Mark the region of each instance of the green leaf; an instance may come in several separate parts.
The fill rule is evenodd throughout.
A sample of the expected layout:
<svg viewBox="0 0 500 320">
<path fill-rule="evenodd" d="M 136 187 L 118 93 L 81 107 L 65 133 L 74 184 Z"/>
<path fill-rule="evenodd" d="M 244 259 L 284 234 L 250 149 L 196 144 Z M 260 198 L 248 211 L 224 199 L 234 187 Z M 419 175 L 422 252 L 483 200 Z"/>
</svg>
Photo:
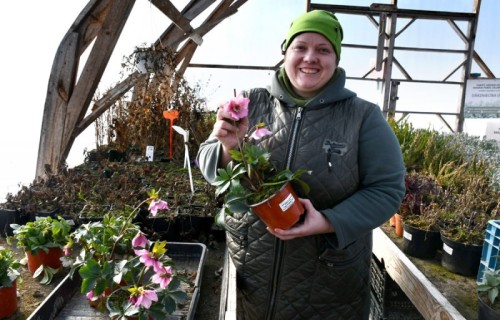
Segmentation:
<svg viewBox="0 0 500 320">
<path fill-rule="evenodd" d="M 176 304 L 175 300 L 170 297 L 166 297 L 163 301 L 164 308 L 165 310 L 168 314 L 172 314 L 176 309 Z"/>
<path fill-rule="evenodd" d="M 172 291 L 174 292 L 170 292 L 170 297 L 171 297 L 178 303 L 184 303 L 188 298 L 188 296 L 186 292 L 182 291 Z"/>
<path fill-rule="evenodd" d="M 33 274 L 33 278 L 36 278 L 41 275 L 44 269 L 44 266 L 42 265 L 40 265 L 35 271 Z"/>
</svg>

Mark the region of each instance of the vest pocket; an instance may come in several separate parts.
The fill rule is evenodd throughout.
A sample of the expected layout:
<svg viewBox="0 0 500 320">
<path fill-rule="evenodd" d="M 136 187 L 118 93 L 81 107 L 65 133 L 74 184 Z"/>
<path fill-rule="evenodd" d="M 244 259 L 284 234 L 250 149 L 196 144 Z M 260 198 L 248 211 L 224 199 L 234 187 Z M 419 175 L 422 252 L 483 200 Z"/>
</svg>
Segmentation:
<svg viewBox="0 0 500 320">
<path fill-rule="evenodd" d="M 369 288 L 369 269 L 371 253 L 365 246 L 360 249 L 353 252 L 349 250 L 337 250 L 329 248 L 324 250 L 318 258 L 317 269 L 317 277 L 314 278 L 319 280 L 313 286 L 318 288 L 315 290 L 323 290 L 326 292 L 331 292 L 332 295 L 338 295 L 338 288 L 352 288 L 341 297 L 339 297 L 339 302 L 352 304 L 357 303 L 365 298 L 367 288 Z"/>
<path fill-rule="evenodd" d="M 239 245 L 241 249 L 247 246 L 248 242 L 248 238 L 247 234 L 246 234 L 231 227 L 226 224 L 225 223 L 225 228 L 228 235 L 229 233 L 231 240 Z"/>
</svg>

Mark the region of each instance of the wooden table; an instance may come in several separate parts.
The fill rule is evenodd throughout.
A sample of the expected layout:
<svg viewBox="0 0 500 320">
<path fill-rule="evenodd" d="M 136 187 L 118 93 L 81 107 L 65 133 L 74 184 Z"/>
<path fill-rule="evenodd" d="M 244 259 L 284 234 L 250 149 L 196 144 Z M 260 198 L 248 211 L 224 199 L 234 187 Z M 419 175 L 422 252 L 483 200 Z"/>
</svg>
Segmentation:
<svg viewBox="0 0 500 320">
<path fill-rule="evenodd" d="M 381 228 L 374 229 L 373 236 L 373 251 L 376 258 L 384 264 L 386 271 L 389 275 L 399 286 L 412 302 L 425 319 L 439 319 L 443 320 L 452 319 L 458 320 L 467 319 L 477 319 L 477 297 L 475 294 L 475 279 L 449 273 L 440 266 L 436 266 L 436 262 L 407 257 L 401 250 L 402 240 L 392 238 Z M 447 290 L 446 294 L 448 297 L 443 294 L 438 287 L 437 282 L 449 285 L 457 284 L 457 290 Z M 435 282 L 431 282 L 428 277 L 433 272 L 440 274 L 441 279 Z M 459 289 L 458 285 L 465 286 Z M 461 312 L 457 311 L 460 306 Z M 450 303 L 451 299 L 455 304 Z M 466 302 L 471 304 L 466 305 Z"/>
</svg>

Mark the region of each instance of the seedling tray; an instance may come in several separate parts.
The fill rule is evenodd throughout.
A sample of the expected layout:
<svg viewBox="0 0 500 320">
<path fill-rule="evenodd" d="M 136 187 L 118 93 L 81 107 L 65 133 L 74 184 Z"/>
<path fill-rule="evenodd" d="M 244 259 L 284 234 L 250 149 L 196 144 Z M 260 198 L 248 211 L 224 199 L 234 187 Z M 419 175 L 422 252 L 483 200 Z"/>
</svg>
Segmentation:
<svg viewBox="0 0 500 320">
<path fill-rule="evenodd" d="M 89 306 L 87 299 L 80 291 L 81 279 L 76 272 L 72 280 L 67 276 L 52 292 L 29 317 L 28 320 L 90 320 L 109 319 L 108 315 L 100 312 Z M 207 249 L 205 245 L 199 243 L 167 242 L 168 254 L 175 262 L 174 268 L 177 270 L 185 270 L 188 272 L 196 272 L 196 276 L 194 280 L 194 286 L 187 288 L 192 292 L 189 303 L 183 308 L 178 310 L 172 315 L 165 319 L 170 320 L 193 320 L 195 316 L 196 308 L 199 299 L 203 267 L 205 262 Z"/>
</svg>

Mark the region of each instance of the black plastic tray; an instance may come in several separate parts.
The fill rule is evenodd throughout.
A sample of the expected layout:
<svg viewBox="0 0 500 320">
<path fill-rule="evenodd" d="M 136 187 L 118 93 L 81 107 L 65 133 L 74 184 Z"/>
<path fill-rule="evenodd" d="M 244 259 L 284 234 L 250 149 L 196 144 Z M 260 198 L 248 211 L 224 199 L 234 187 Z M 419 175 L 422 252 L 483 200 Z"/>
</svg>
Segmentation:
<svg viewBox="0 0 500 320">
<path fill-rule="evenodd" d="M 79 320 L 102 319 L 108 319 L 110 318 L 106 315 L 89 306 L 85 296 L 79 292 L 81 281 L 80 277 L 76 273 L 72 280 L 67 276 L 52 292 L 29 317 L 28 320 Z M 166 319 L 171 320 L 193 320 L 195 314 L 200 292 L 203 267 L 205 262 L 207 249 L 205 245 L 200 243 L 167 242 L 168 255 L 175 261 L 175 268 L 179 270 L 186 270 L 190 272 L 196 271 L 196 276 L 191 300 L 188 307 L 177 311 Z"/>
</svg>

